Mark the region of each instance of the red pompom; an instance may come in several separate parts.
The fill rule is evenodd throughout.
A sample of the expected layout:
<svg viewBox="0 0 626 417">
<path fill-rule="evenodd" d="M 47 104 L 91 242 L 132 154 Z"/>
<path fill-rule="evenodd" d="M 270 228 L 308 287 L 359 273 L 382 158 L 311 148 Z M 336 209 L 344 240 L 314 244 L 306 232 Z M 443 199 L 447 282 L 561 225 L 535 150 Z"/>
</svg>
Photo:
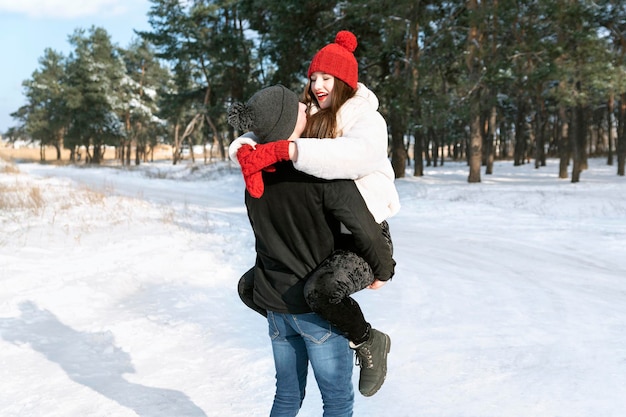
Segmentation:
<svg viewBox="0 0 626 417">
<path fill-rule="evenodd" d="M 335 43 L 345 48 L 350 52 L 354 52 L 358 44 L 356 36 L 350 31 L 343 30 L 343 31 L 338 32 L 335 39 Z"/>
</svg>

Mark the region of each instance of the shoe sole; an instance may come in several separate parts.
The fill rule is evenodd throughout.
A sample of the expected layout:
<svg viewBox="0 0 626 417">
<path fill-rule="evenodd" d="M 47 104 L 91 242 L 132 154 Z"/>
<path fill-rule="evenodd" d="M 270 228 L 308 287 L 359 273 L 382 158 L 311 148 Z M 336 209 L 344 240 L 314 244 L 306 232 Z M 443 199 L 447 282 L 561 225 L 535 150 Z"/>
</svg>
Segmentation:
<svg viewBox="0 0 626 417">
<path fill-rule="evenodd" d="M 382 380 L 373 390 L 367 393 L 360 392 L 364 397 L 370 397 L 376 394 L 382 386 L 386 378 L 387 370 L 387 356 L 390 351 L 390 347 L 391 343 L 390 338 L 387 334 L 383 333 L 385 337 L 384 361 L 384 372 Z"/>
</svg>

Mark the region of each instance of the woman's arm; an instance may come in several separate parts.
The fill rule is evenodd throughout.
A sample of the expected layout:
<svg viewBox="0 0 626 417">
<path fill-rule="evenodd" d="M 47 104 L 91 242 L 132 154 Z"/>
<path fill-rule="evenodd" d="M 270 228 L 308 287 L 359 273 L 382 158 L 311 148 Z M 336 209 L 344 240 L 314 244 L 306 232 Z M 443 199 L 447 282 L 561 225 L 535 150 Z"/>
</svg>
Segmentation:
<svg viewBox="0 0 626 417">
<path fill-rule="evenodd" d="M 362 112 L 358 120 L 349 131 L 345 132 L 343 136 L 332 139 L 309 139 L 303 138 L 295 140 L 296 148 L 293 153 L 290 148 L 290 155 L 296 169 L 317 177 L 328 179 L 356 179 L 369 174 L 380 167 L 380 164 L 388 158 L 388 144 L 387 125 L 383 117 L 376 111 Z"/>
</svg>

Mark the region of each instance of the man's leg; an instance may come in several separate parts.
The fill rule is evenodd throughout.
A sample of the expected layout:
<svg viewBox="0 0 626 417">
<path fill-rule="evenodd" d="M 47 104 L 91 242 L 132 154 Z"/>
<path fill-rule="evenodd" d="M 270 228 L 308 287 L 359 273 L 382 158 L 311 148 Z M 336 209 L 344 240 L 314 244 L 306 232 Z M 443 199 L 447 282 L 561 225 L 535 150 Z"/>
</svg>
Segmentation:
<svg viewBox="0 0 626 417">
<path fill-rule="evenodd" d="M 269 333 L 272 343 L 272 347 L 276 372 L 276 392 L 270 417 L 293 417 L 297 415 L 305 395 L 305 391 L 308 368 L 308 356 L 304 340 L 291 326 L 288 315 L 271 312 L 268 312 Z"/>
<path fill-rule="evenodd" d="M 354 392 L 352 381 L 353 357 L 346 338 L 326 320 L 314 313 L 293 315 L 294 327 L 298 329 L 305 343 L 308 354 L 323 401 L 324 417 L 349 417 L 353 416 Z"/>
</svg>

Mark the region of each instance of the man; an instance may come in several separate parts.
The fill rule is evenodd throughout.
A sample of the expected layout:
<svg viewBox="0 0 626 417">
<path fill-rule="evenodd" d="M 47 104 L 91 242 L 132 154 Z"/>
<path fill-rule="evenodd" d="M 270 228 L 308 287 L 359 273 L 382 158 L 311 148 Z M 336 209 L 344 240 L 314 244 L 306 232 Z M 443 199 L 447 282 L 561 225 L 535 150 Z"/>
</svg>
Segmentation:
<svg viewBox="0 0 626 417">
<path fill-rule="evenodd" d="M 393 275 L 395 263 L 388 245 L 353 181 L 346 180 L 328 181 L 309 176 L 294 169 L 289 159 L 288 142 L 278 140 L 299 137 L 306 124 L 305 105 L 299 102 L 296 94 L 278 84 L 259 91 L 245 104 L 235 103 L 229 111 L 229 123 L 240 130 L 251 130 L 263 145 L 254 150 L 244 145 L 239 151 L 238 160 L 254 159 L 255 163 L 242 163 L 247 192 L 245 198 L 249 219 L 255 235 L 257 256 L 255 265 L 250 273 L 254 275 L 253 303 L 267 313 L 276 370 L 276 393 L 270 417 L 296 416 L 304 398 L 309 360 L 324 401 L 324 417 L 351 417 L 354 398 L 352 383 L 352 355 L 348 341 L 336 328 L 311 310 L 305 299 L 304 288 L 307 278 L 335 249 L 340 238 L 340 223 L 352 233 L 354 250 L 365 259 L 377 279 L 388 280 Z M 376 331 L 371 347 L 376 356 L 372 361 L 385 363 L 389 349 L 389 337 Z M 281 161 L 268 168 L 262 160 Z"/>
</svg>

